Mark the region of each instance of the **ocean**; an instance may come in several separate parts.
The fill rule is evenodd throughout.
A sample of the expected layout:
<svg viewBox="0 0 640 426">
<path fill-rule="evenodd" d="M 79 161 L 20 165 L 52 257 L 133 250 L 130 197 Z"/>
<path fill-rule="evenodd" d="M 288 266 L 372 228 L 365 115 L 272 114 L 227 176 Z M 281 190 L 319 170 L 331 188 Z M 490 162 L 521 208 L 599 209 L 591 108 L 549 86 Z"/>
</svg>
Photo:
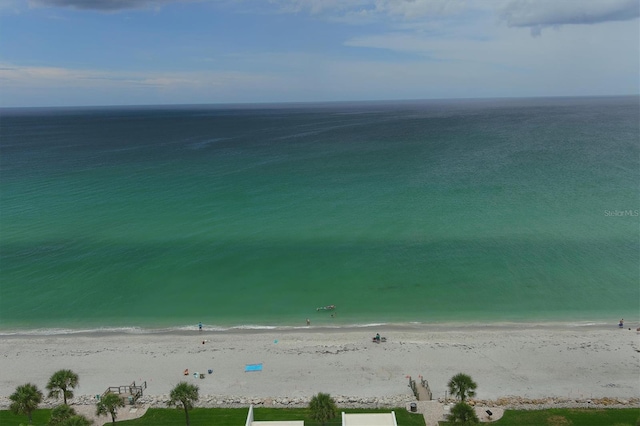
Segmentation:
<svg viewBox="0 0 640 426">
<path fill-rule="evenodd" d="M 341 327 L 374 324 L 535 322 L 612 323 L 638 320 L 640 308 L 640 102 L 638 96 L 622 97 L 459 100 L 347 103 L 0 109 L 0 332 L 65 332 L 100 329 L 144 331 L 195 328 L 200 321 L 208 328 L 305 326 L 307 317 L 313 326 Z M 318 307 L 334 304 L 335 311 L 317 311 Z"/>
</svg>

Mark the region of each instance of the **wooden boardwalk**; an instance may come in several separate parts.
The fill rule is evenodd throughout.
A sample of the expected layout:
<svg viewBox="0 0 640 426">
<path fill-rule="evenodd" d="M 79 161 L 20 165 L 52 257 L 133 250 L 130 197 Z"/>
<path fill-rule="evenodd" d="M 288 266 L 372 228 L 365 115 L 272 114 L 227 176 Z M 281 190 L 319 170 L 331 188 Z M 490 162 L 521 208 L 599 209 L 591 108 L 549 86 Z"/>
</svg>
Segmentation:
<svg viewBox="0 0 640 426">
<path fill-rule="evenodd" d="M 418 400 L 421 401 L 428 401 L 432 399 L 432 396 L 430 390 L 429 390 L 421 383 L 417 385 L 418 395 Z"/>
<path fill-rule="evenodd" d="M 126 386 L 108 387 L 104 393 L 103 391 L 102 397 L 109 393 L 118 394 L 125 404 L 132 405 L 136 403 L 139 398 L 143 396 L 143 392 L 147 385 L 146 381 L 139 385 L 136 385 L 135 381 L 130 385 Z"/>
<path fill-rule="evenodd" d="M 417 400 L 422 401 L 429 401 L 433 399 L 431 390 L 428 383 L 420 374 L 418 382 L 414 380 L 408 375 L 409 381 L 409 386 L 412 390 Z"/>
</svg>

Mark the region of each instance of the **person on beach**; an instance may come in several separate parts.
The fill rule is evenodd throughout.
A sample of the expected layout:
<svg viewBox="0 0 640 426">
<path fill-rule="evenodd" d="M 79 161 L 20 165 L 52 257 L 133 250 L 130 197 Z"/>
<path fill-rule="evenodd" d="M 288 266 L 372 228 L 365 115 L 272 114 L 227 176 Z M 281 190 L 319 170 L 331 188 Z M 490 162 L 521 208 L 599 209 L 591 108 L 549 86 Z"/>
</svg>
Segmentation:
<svg viewBox="0 0 640 426">
<path fill-rule="evenodd" d="M 306 325 L 309 326 L 310 324 L 310 320 L 308 317 L 306 320 Z"/>
<path fill-rule="evenodd" d="M 375 337 L 375 340 L 379 343 L 381 339 L 380 335 L 378 332 Z"/>
<path fill-rule="evenodd" d="M 621 319 L 619 323 L 619 327 L 622 328 L 624 327 L 624 319 Z"/>
<path fill-rule="evenodd" d="M 203 326 L 201 322 L 199 322 L 199 326 L 198 324 L 199 330 L 201 333 Z"/>
</svg>

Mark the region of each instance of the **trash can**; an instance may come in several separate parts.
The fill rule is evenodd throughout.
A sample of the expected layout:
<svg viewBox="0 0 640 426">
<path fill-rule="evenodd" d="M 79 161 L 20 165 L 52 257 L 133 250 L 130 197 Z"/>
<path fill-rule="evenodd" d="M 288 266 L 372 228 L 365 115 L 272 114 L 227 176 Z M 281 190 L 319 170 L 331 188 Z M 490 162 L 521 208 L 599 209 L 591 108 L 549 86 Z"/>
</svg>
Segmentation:
<svg viewBox="0 0 640 426">
<path fill-rule="evenodd" d="M 417 404 L 415 403 L 411 403 L 410 406 L 410 411 L 413 412 L 417 412 Z"/>
</svg>

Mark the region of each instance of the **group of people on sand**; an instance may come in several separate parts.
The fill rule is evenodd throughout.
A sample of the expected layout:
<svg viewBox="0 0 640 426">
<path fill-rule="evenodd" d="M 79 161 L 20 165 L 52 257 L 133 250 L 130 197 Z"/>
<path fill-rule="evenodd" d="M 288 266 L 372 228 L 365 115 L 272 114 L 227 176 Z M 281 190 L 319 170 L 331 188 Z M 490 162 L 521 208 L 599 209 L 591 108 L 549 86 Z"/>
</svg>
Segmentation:
<svg viewBox="0 0 640 426">
<path fill-rule="evenodd" d="M 620 319 L 619 324 L 619 328 L 624 328 L 624 319 Z M 640 332 L 640 328 L 639 326 L 636 330 L 636 331 Z M 631 328 L 628 329 L 631 330 Z"/>
<path fill-rule="evenodd" d="M 376 343 L 386 342 L 386 337 L 381 337 L 379 333 L 377 333 L 375 337 L 373 337 L 372 341 Z"/>
</svg>

